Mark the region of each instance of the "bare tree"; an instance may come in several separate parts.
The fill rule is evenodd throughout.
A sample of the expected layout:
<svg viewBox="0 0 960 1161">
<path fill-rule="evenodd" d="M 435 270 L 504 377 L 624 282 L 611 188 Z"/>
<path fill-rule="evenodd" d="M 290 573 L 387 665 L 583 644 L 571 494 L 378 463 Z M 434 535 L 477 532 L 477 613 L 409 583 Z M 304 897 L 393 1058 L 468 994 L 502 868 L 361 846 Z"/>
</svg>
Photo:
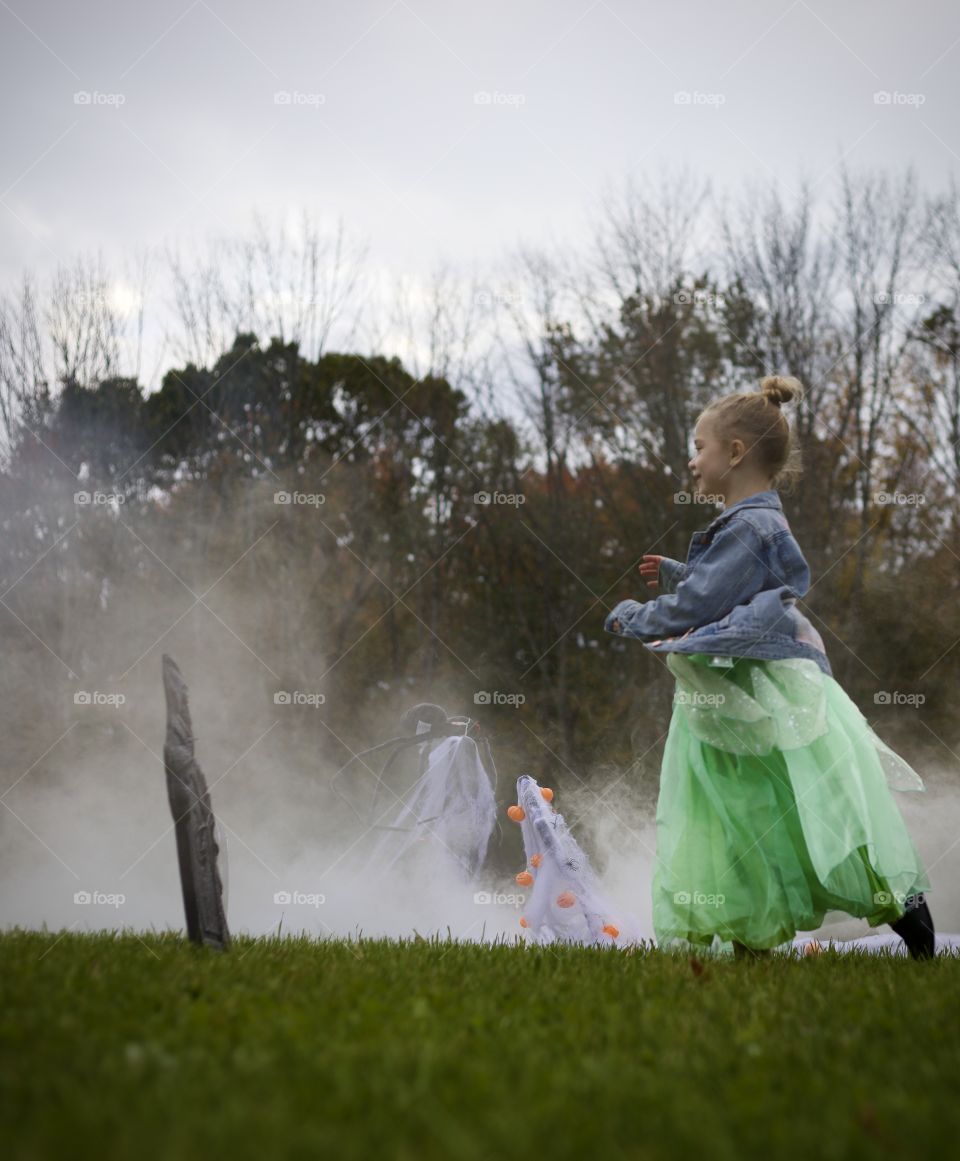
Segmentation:
<svg viewBox="0 0 960 1161">
<path fill-rule="evenodd" d="M 485 299 L 481 281 L 474 270 L 469 276 L 460 274 L 447 262 L 435 266 L 425 284 L 410 276 L 399 277 L 389 295 L 385 313 L 389 329 L 377 331 L 374 348 L 399 355 L 407 369 L 418 379 L 430 377 L 446 379 L 452 386 L 471 388 L 477 383 L 477 368 L 481 357 L 477 349 Z"/>
<path fill-rule="evenodd" d="M 24 417 L 32 415 L 49 397 L 49 382 L 45 365 L 43 329 L 34 286 L 29 276 L 25 275 L 18 294 L 5 296 L 0 302 L 0 421 L 2 425 L 0 456 L 5 467 L 19 435 Z"/>
<path fill-rule="evenodd" d="M 347 325 L 344 320 L 353 306 L 368 248 L 347 238 L 342 220 L 332 234 L 324 234 L 305 210 L 293 237 L 282 222 L 273 235 L 261 214 L 254 214 L 251 232 L 243 236 L 212 239 L 205 254 L 185 262 L 176 251 L 167 251 L 173 286 L 173 311 L 178 324 L 170 343 L 177 358 L 207 367 L 232 346 L 237 332 L 251 332 L 264 341 L 275 336 L 285 343 L 296 342 L 304 358 L 317 359 L 325 352 L 335 327 L 344 322 L 343 340 L 349 345 L 357 329 L 357 316 Z"/>
<path fill-rule="evenodd" d="M 6 463 L 26 423 L 35 434 L 44 409 L 55 399 L 58 389 L 67 382 L 92 389 L 105 379 L 130 374 L 131 362 L 137 368 L 142 348 L 143 314 L 143 283 L 127 304 L 118 300 L 119 288 L 100 256 L 81 255 L 71 266 L 59 265 L 45 294 L 38 292 L 30 275 L 25 275 L 18 293 L 0 299 L 0 416 L 3 457 Z M 130 322 L 136 311 L 136 337 L 131 349 Z"/>
<path fill-rule="evenodd" d="M 80 257 L 72 267 L 61 266 L 57 269 L 45 315 L 53 357 L 53 375 L 58 382 L 69 381 L 92 387 L 103 379 L 120 374 L 122 365 L 121 350 L 123 331 L 123 320 L 113 304 L 111 280 L 103 266 L 102 257 L 96 260 Z"/>
<path fill-rule="evenodd" d="M 675 285 L 689 275 L 691 269 L 706 258 L 709 239 L 704 214 L 710 194 L 710 183 L 685 169 L 674 174 L 661 172 L 657 185 L 628 176 L 619 190 L 606 189 L 601 200 L 601 209 L 594 236 L 595 266 L 619 303 L 640 291 L 671 295 Z"/>
<path fill-rule="evenodd" d="M 910 378 L 919 389 L 899 409 L 899 416 L 921 440 L 929 461 L 921 486 L 931 474 L 937 473 L 954 502 L 949 507 L 954 528 L 957 520 L 956 501 L 960 486 L 960 191 L 954 178 L 945 194 L 931 200 L 926 224 L 924 258 L 938 300 L 924 302 L 925 316 L 914 328 L 914 362 Z"/>
<path fill-rule="evenodd" d="M 841 233 L 844 241 L 843 264 L 846 316 L 843 324 L 850 345 L 836 369 L 840 388 L 835 433 L 857 462 L 853 465 L 861 535 L 858 559 L 862 565 L 867 546 L 862 543 L 875 516 L 872 495 L 891 449 L 885 441 L 886 427 L 906 378 L 907 351 L 920 316 L 924 297 L 919 286 L 923 271 L 918 259 L 923 227 L 912 172 L 893 183 L 884 175 L 865 174 L 855 178 L 845 168 L 841 176 Z"/>
<path fill-rule="evenodd" d="M 777 189 L 760 194 L 752 190 L 740 205 L 735 221 L 730 213 L 721 212 L 720 223 L 726 249 L 726 276 L 728 284 L 740 283 L 754 308 L 749 334 L 734 337 L 752 350 L 759 363 L 758 372 L 796 375 L 808 392 L 798 418 L 799 431 L 808 436 L 814 433 L 818 411 L 837 357 L 840 353 L 837 333 L 838 243 L 832 230 L 816 220 L 808 187 L 802 187 L 795 205 L 785 205 Z"/>
</svg>

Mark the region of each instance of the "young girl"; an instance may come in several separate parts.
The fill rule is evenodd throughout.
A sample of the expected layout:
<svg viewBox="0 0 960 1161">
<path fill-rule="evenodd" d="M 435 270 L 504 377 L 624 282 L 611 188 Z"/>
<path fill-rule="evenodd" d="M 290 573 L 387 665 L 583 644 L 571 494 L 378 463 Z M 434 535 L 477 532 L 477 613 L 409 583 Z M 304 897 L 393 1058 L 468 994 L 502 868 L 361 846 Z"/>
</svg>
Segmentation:
<svg viewBox="0 0 960 1161">
<path fill-rule="evenodd" d="M 799 460 L 781 405 L 801 399 L 804 390 L 796 378 L 763 378 L 759 392 L 739 392 L 714 400 L 699 417 L 694 434 L 695 454 L 689 464 L 698 496 L 723 504 L 723 512 L 692 538 L 686 564 L 647 553 L 639 573 L 666 592 L 650 602 L 620 601 L 605 619 L 607 632 L 638 639 L 665 658 L 676 679 L 674 705 L 663 757 L 657 813 L 657 863 L 653 883 L 653 921 L 658 943 L 732 944 L 736 958 L 763 953 L 821 925 L 828 910 L 891 925 L 916 959 L 934 955 L 934 927 L 923 893 L 931 884 L 889 789 L 924 790 L 919 775 L 881 740 L 833 676 L 820 635 L 795 605 L 810 589 L 810 570 L 785 518 L 776 484 Z"/>
</svg>

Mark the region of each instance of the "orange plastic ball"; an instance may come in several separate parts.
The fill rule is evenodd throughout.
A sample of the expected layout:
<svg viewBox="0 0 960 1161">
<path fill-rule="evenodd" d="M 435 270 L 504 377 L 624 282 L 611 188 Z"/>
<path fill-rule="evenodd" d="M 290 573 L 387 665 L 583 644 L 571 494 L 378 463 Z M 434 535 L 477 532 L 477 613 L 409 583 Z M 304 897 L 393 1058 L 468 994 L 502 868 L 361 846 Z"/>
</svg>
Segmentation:
<svg viewBox="0 0 960 1161">
<path fill-rule="evenodd" d="M 554 795 L 554 791 L 550 788 L 541 788 L 541 794 L 544 799 L 548 802 L 552 802 Z"/>
<path fill-rule="evenodd" d="M 531 886 L 534 881 L 532 874 L 526 871 L 522 871 L 515 876 L 515 880 L 518 885 L 526 887 Z"/>
<path fill-rule="evenodd" d="M 520 917 L 519 922 L 520 926 L 524 928 L 528 927 L 528 923 L 525 917 Z"/>
<path fill-rule="evenodd" d="M 511 805 L 507 811 L 508 817 L 514 821 L 521 822 L 525 817 L 525 811 L 518 805 Z"/>
<path fill-rule="evenodd" d="M 619 937 L 619 929 L 615 926 L 611 924 L 607 924 L 601 930 L 615 939 Z"/>
<path fill-rule="evenodd" d="M 568 908 L 573 906 L 576 901 L 574 894 L 568 891 L 566 891 L 559 894 L 556 900 L 557 905 L 563 908 Z"/>
<path fill-rule="evenodd" d="M 539 868 L 542 862 L 542 854 L 534 854 L 530 860 L 530 865 L 535 868 Z"/>
</svg>

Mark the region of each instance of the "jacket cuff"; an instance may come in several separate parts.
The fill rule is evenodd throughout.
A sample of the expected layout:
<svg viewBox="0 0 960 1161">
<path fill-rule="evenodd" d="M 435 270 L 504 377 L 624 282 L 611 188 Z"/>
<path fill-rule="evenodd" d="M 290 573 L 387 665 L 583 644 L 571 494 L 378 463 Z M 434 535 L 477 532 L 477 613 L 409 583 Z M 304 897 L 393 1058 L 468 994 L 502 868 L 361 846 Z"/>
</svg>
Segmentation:
<svg viewBox="0 0 960 1161">
<path fill-rule="evenodd" d="M 686 571 L 686 564 L 673 559 L 664 557 L 660 562 L 658 574 L 658 580 L 661 591 L 667 593 L 674 593 L 678 585 L 682 580 Z"/>
<path fill-rule="evenodd" d="M 625 617 L 631 607 L 638 603 L 628 598 L 619 602 L 608 614 L 604 622 L 604 630 L 615 635 L 624 635 L 624 627 Z"/>
</svg>

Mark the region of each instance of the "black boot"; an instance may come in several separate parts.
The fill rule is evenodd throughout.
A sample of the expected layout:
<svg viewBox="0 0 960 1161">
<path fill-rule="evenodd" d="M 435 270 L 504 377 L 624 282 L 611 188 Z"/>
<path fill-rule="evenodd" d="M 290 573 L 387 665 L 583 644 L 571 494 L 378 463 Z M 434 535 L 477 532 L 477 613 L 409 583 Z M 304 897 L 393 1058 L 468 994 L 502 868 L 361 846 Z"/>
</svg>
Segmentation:
<svg viewBox="0 0 960 1161">
<path fill-rule="evenodd" d="M 769 958 L 771 955 L 771 949 L 757 949 L 751 948 L 738 941 L 732 940 L 735 961 L 750 959 Z"/>
<path fill-rule="evenodd" d="M 920 896 L 912 896 L 907 901 L 907 909 L 904 915 L 890 926 L 903 940 L 911 957 L 917 959 L 933 958 L 935 951 L 935 934 L 933 921 L 926 901 Z"/>
</svg>

